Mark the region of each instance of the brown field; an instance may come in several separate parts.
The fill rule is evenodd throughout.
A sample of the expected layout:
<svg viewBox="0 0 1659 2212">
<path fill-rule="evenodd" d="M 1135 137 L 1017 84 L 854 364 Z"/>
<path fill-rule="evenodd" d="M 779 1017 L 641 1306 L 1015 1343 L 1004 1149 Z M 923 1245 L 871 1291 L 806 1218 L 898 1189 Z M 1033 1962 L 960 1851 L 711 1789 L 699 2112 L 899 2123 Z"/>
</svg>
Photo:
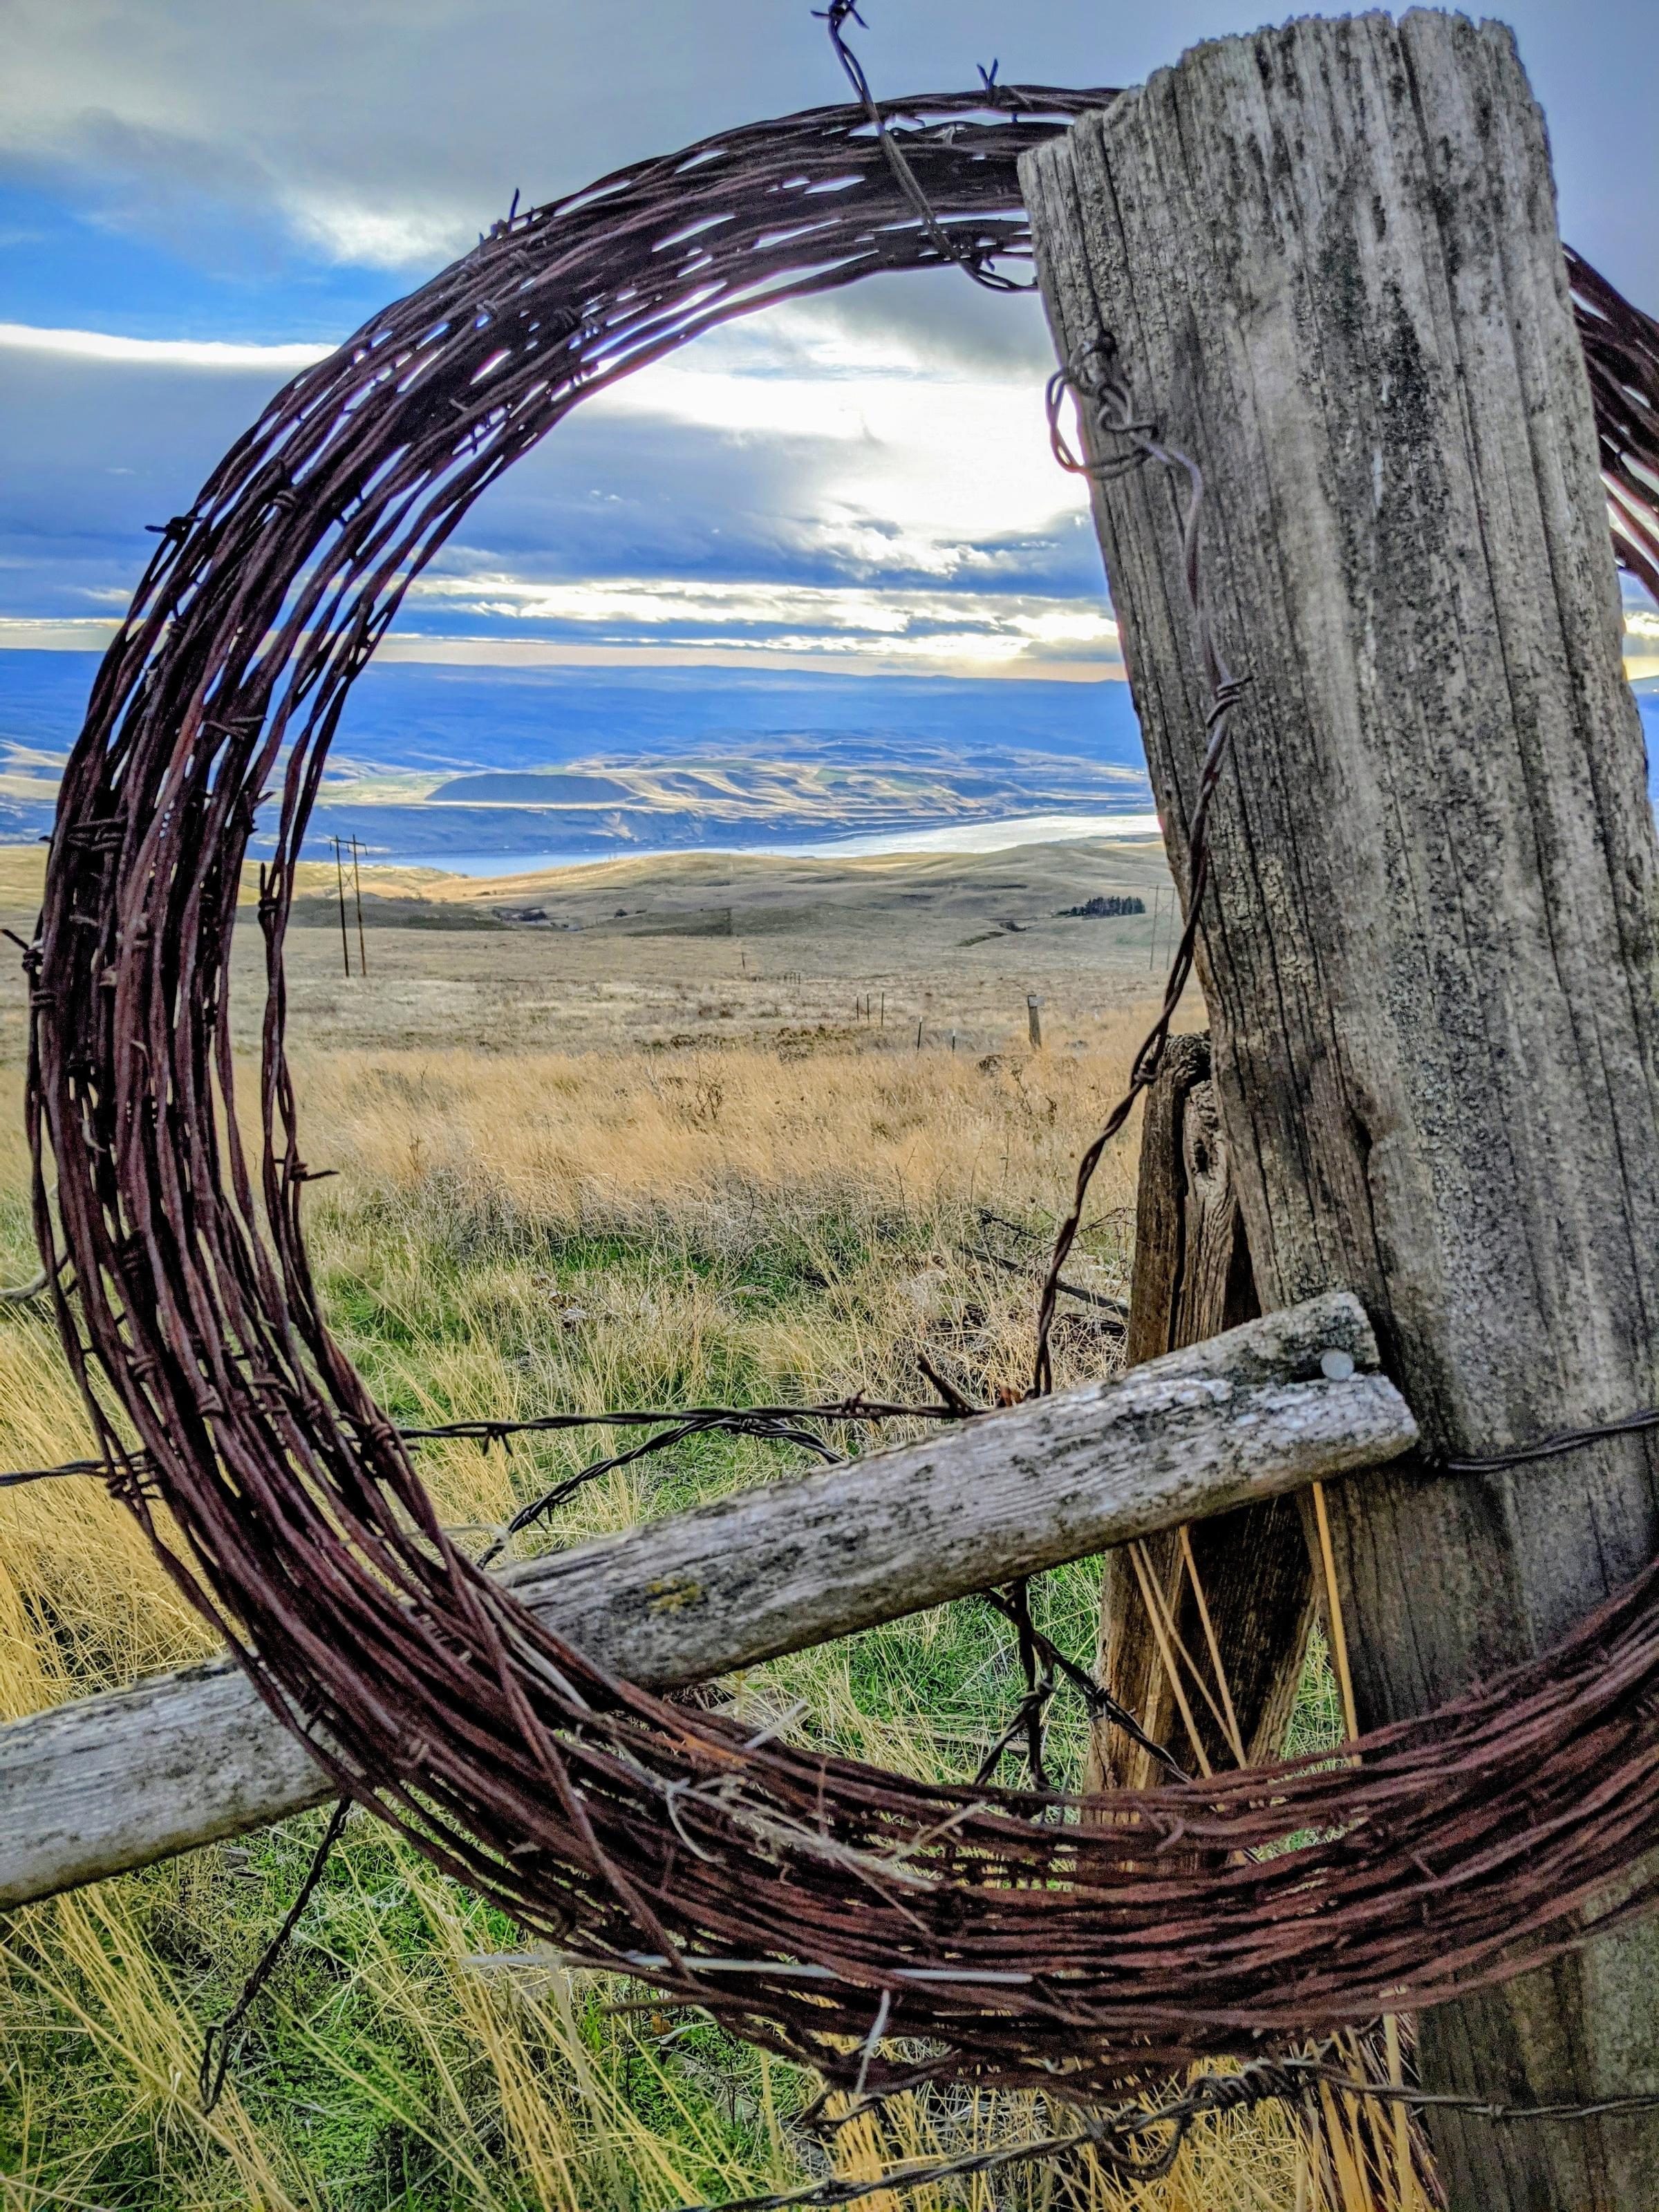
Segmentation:
<svg viewBox="0 0 1659 2212">
<path fill-rule="evenodd" d="M 1103 890 L 1162 897 L 1158 957 L 1165 958 L 1172 899 L 1162 850 L 1154 844 L 1090 841 L 988 854 L 896 855 L 838 861 L 709 854 L 643 857 L 485 882 L 415 868 L 362 871 L 368 975 L 345 978 L 332 866 L 305 866 L 286 957 L 295 1047 L 586 1051 L 599 1048 L 805 1042 L 861 1049 L 914 1042 L 920 1021 L 925 1045 L 981 1054 L 1025 1038 L 1025 993 L 1042 996 L 1045 1042 L 1069 1049 L 1089 1042 L 1103 1017 L 1152 993 L 1152 916 L 1061 919 L 1060 911 Z M 30 930 L 44 863 L 40 848 L 0 848 L 0 921 L 23 936 Z M 264 952 L 249 917 L 237 934 L 233 999 L 240 1043 L 254 1041 Z M 9 962 L 0 979 L 0 1060 L 16 1060 L 22 1048 L 24 995 L 21 975 Z M 508 925 L 497 910 L 542 908 L 549 925 Z M 359 955 L 354 908 L 346 944 L 356 971 Z"/>
</svg>

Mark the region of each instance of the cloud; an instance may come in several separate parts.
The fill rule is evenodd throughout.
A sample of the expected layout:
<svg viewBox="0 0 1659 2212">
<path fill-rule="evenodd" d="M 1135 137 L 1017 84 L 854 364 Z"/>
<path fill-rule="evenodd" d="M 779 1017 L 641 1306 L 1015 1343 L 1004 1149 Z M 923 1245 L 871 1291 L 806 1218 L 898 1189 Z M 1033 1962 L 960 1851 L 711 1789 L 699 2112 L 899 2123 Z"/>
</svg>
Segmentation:
<svg viewBox="0 0 1659 2212">
<path fill-rule="evenodd" d="M 432 567 L 413 582 L 398 621 L 399 653 L 504 665 L 761 666 L 1116 680 L 1124 672 L 1080 485 L 1054 466 L 1042 416 L 1041 367 L 1014 353 L 993 360 L 917 321 L 862 319 L 836 301 L 792 303 L 713 335 L 587 400 L 476 505 Z M 122 605 L 153 544 L 144 526 L 184 509 L 221 453 L 283 380 L 326 350 L 320 346 L 145 338 L 11 324 L 0 331 L 0 613 L 40 622 L 52 643 L 86 638 L 81 624 Z M 1652 672 L 1640 610 L 1632 613 L 1633 675 Z"/>
<path fill-rule="evenodd" d="M 1102 677 L 1122 674 L 1116 629 L 1102 600 L 1091 605 L 1010 592 L 932 592 L 865 586 L 823 586 L 774 582 L 627 577 L 548 583 L 483 574 L 417 580 L 410 597 L 416 606 L 440 604 L 447 620 L 457 613 L 538 626 L 556 635 L 604 630 L 611 646 L 672 634 L 677 645 L 817 653 L 889 666 L 1020 664 L 1019 673 L 1041 674 L 1045 659 L 1087 659 Z"/>
<path fill-rule="evenodd" d="M 0 649 L 64 652 L 100 651 L 114 636 L 120 624 L 113 618 L 49 618 L 0 617 Z"/>
<path fill-rule="evenodd" d="M 943 578 L 995 567 L 999 543 L 1049 538 L 1085 510 L 1079 487 L 1056 468 L 1048 446 L 1041 374 L 1020 364 L 973 366 L 927 347 L 917 332 L 874 331 L 804 302 L 776 308 L 750 325 L 719 331 L 595 396 L 585 409 L 591 422 L 669 422 L 744 447 L 775 441 L 789 453 L 794 472 L 793 534 L 799 548 L 855 573 L 902 572 Z"/>
<path fill-rule="evenodd" d="M 489 668 L 743 669 L 862 676 L 916 675 L 969 679 L 1007 678 L 1074 684 L 1125 681 L 1127 673 L 1109 624 L 1091 613 L 1065 611 L 1053 616 L 1022 617 L 1023 634 L 980 627 L 924 632 L 913 636 L 778 629 L 746 637 L 684 631 L 662 642 L 645 634 L 590 643 L 579 637 L 394 629 L 378 649 L 379 662 Z M 112 618 L 0 617 L 0 649 L 75 652 L 101 651 L 119 626 Z M 1659 655 L 1633 624 L 1626 635 L 1624 665 L 1626 679 L 1635 685 L 1659 678 Z M 1083 649 L 1079 656 L 1040 649 L 1073 641 Z"/>
<path fill-rule="evenodd" d="M 954 349 L 933 358 L 924 332 L 851 323 L 829 307 L 778 308 L 591 397 L 479 501 L 410 599 L 406 623 L 419 627 L 434 608 L 512 624 L 600 620 L 598 586 L 636 591 L 629 622 L 658 632 L 668 618 L 733 627 L 732 592 L 790 588 L 797 597 L 753 620 L 795 635 L 864 628 L 916 640 L 918 601 L 883 614 L 876 589 L 955 586 L 1041 599 L 1046 630 L 1030 643 L 1082 645 L 1092 629 L 1055 630 L 1066 598 L 1100 610 L 1100 571 L 1077 484 L 1054 468 L 1043 436 L 1040 377 L 1012 363 L 979 367 Z M 314 344 L 252 344 L 0 325 L 0 613 L 69 618 L 121 604 L 153 547 L 145 527 L 186 508 L 222 453 L 282 383 L 325 350 Z M 971 617 L 993 658 L 993 632 L 1021 635 L 988 609 Z M 703 591 L 698 611 L 664 596 L 675 581 Z M 900 651 L 937 659 L 934 648 L 912 641 Z"/>
<path fill-rule="evenodd" d="M 893 588 L 816 586 L 770 582 L 702 581 L 628 577 L 547 584 L 488 574 L 418 580 L 410 596 L 463 603 L 466 611 L 577 624 L 635 624 L 648 628 L 693 622 L 761 628 L 803 623 L 832 631 L 899 637 L 973 620 L 988 630 L 1046 641 L 1115 644 L 1117 629 L 1103 610 L 1012 594 L 927 592 Z"/>
<path fill-rule="evenodd" d="M 326 357 L 331 348 L 317 343 L 258 344 L 212 341 L 137 338 L 93 331 L 49 328 L 0 321 L 0 348 L 24 353 L 61 356 L 73 360 L 194 369 L 232 369 L 283 380 Z"/>
<path fill-rule="evenodd" d="M 670 0 L 268 0 L 259 7 L 200 0 L 9 0 L 0 95 L 0 154 L 52 178 L 100 222 L 222 255 L 234 225 L 270 226 L 308 249 L 398 269 L 430 266 L 467 244 L 520 186 L 532 202 L 578 188 L 602 173 L 752 118 L 844 99 L 844 88 L 810 10 L 770 0 L 730 0 L 697 14 Z M 1508 9 L 1551 121 L 1567 234 L 1638 296 L 1659 290 L 1659 259 L 1628 159 L 1650 122 L 1648 79 L 1629 57 L 1645 49 L 1646 17 L 1633 0 L 1513 0 Z M 1239 27 L 1234 0 L 1184 0 L 1104 18 L 1085 0 L 1057 0 L 1012 15 L 998 0 L 909 0 L 875 9 L 858 44 L 879 90 L 894 94 L 972 84 L 975 64 L 1000 56 L 1005 81 L 1133 84 L 1196 40 Z"/>
<path fill-rule="evenodd" d="M 74 617 L 124 605 L 155 547 L 147 528 L 186 509 L 214 465 L 276 389 L 318 352 L 316 347 L 246 346 L 182 340 L 143 341 L 76 330 L 20 331 L 14 325 L 0 342 L 0 615 Z"/>
<path fill-rule="evenodd" d="M 1124 679 L 1121 659 L 1042 658 L 1025 653 L 1019 641 L 969 631 L 915 640 L 868 640 L 787 632 L 751 640 L 687 635 L 663 644 L 616 641 L 596 644 L 542 637 L 469 636 L 392 632 L 378 650 L 380 661 L 503 668 L 729 669 L 852 676 L 902 676 L 973 680 L 1010 678 L 1083 684 Z"/>
<path fill-rule="evenodd" d="M 298 245 L 329 262 L 392 270 L 442 266 L 471 242 L 453 210 L 440 206 L 422 208 L 406 200 L 398 204 L 375 204 L 330 192 L 304 191 L 283 194 L 281 205 Z"/>
</svg>

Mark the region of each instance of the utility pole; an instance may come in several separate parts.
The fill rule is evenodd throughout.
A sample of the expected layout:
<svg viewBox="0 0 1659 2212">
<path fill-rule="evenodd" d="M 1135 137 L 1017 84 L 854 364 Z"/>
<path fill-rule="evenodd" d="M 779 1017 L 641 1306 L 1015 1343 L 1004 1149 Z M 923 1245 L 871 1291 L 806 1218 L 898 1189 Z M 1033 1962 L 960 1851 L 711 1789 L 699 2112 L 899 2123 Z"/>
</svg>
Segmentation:
<svg viewBox="0 0 1659 2212">
<path fill-rule="evenodd" d="M 349 841 L 353 856 L 353 877 L 357 936 L 360 953 L 360 974 L 367 977 L 367 963 L 359 864 L 359 844 L 354 832 Z"/>
<path fill-rule="evenodd" d="M 351 975 L 343 877 L 342 842 L 337 835 L 332 840 L 335 848 L 337 865 L 337 886 L 343 970 L 348 980 Z"/>
<path fill-rule="evenodd" d="M 1221 651 L 1249 672 L 1215 806 L 1198 964 L 1210 1004 L 1214 1081 L 1258 1291 L 1268 1311 L 1339 1283 L 1361 1296 L 1425 1444 L 1368 1486 L 1334 1485 L 1328 1514 L 1361 1723 L 1420 1712 L 1558 1639 L 1659 1551 L 1659 1447 L 1650 1432 L 1592 1442 L 1532 1472 L 1448 1476 L 1440 1466 L 1590 1425 L 1659 1400 L 1659 996 L 1653 987 L 1659 872 L 1638 711 L 1621 671 L 1619 597 L 1589 387 L 1559 240 L 1545 130 L 1505 26 L 1421 10 L 1321 20 L 1206 44 L 1020 163 L 1041 282 L 1061 363 L 1110 361 L 1139 418 L 1203 471 L 1200 583 Z M 1424 2014 L 1419 2052 L 1425 2087 L 1526 2104 L 1610 2100 L 1659 2084 L 1659 1921 L 1595 1937 L 1535 1972 Z M 1182 882 L 1212 696 L 1182 579 L 1183 471 L 1155 461 L 1124 469 L 1125 441 L 1087 424 L 1096 517 L 1176 882 Z M 1648 2212 L 1659 2198 L 1659 2112 L 1555 2124 L 1425 2112 L 1454 2212 Z"/>
</svg>

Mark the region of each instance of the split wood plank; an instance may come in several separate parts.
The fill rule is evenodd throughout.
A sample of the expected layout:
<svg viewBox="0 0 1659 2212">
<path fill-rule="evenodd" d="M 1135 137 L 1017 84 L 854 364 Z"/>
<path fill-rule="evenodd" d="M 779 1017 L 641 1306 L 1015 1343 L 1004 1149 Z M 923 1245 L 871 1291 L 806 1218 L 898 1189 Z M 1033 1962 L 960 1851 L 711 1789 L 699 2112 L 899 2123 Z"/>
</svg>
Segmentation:
<svg viewBox="0 0 1659 2212">
<path fill-rule="evenodd" d="M 1376 1342 L 1358 1302 L 1339 1292 L 1142 1367 L 1130 1376 L 1002 1410 L 915 1442 L 734 1494 L 688 1512 L 507 1571 L 517 1594 L 572 1644 L 629 1678 L 662 1688 L 710 1679 L 1097 1552 L 1111 1543 L 1388 1461 L 1415 1441 L 1415 1425 L 1401 1395 L 1379 1372 Z M 240 1833 L 325 1800 L 330 1786 L 300 1741 L 272 1716 L 240 1670 L 220 1662 L 0 1728 L 0 1906 L 13 1905 Z M 1346 1353 L 1357 1370 L 1348 1379 L 1327 1379 L 1320 1361 L 1328 1352 Z"/>
<path fill-rule="evenodd" d="M 1273 1307 L 1338 1282 L 1358 1287 L 1431 1448 L 1469 1456 L 1631 1411 L 1659 1399 L 1659 899 L 1642 734 L 1620 663 L 1620 610 L 1586 374 L 1558 236 L 1546 133 L 1506 27 L 1417 11 L 1310 21 L 1204 46 L 1021 165 L 1058 351 L 1115 334 L 1138 409 L 1204 470 L 1202 558 L 1215 633 L 1248 683 L 1218 804 L 1200 957 L 1218 1090 L 1260 1294 Z M 1659 1445 L 1637 1436 L 1588 1447 L 1535 1473 L 1440 1481 L 1407 1466 L 1330 1504 L 1361 1721 L 1419 1712 L 1504 1662 L 1537 1652 L 1651 1558 L 1659 1538 Z M 1593 2099 L 1659 2087 L 1659 1923 L 1650 1921 L 1425 2021 L 1421 2063 L 1432 2086 L 1523 2099 Z M 1150 467 L 1097 485 L 1094 508 L 1158 804 L 1182 885 L 1208 704 L 1179 567 L 1179 483 Z M 1641 2212 L 1659 2201 L 1659 2114 L 1553 2127 L 1428 2117 L 1458 2212 Z"/>
<path fill-rule="evenodd" d="M 1097 1678 L 1190 1772 L 1198 1767 L 1139 1582 L 1144 1571 L 1167 1611 L 1178 1650 L 1191 1654 L 1215 1691 L 1212 1637 L 1228 1692 L 1220 1713 L 1188 1684 L 1188 1706 L 1209 1765 L 1225 1769 L 1238 1763 L 1225 1721 L 1235 1722 L 1248 1764 L 1263 1764 L 1280 1755 L 1295 1699 L 1313 1611 L 1313 1576 L 1297 1500 L 1284 1497 L 1144 1540 L 1139 1566 L 1125 1547 L 1109 1552 L 1103 1564 Z M 1159 1074 L 1144 1100 L 1127 1357 L 1131 1365 L 1221 1334 L 1259 1312 L 1248 1246 L 1212 1082 L 1209 1035 L 1198 1031 L 1170 1039 Z M 1093 1730 L 1086 1784 L 1092 1789 L 1148 1788 L 1163 1778 L 1148 1753 L 1103 1721 Z"/>
</svg>

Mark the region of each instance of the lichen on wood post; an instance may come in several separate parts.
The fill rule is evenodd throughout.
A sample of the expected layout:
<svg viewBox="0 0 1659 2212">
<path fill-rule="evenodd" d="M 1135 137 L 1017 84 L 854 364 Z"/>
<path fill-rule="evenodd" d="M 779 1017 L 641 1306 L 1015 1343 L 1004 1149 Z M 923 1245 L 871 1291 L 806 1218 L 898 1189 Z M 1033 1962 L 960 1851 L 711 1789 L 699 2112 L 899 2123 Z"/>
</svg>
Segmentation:
<svg viewBox="0 0 1659 2212">
<path fill-rule="evenodd" d="M 1583 357 L 1574 331 L 1543 125 L 1505 27 L 1420 12 L 1308 21 L 1201 47 L 1021 167 L 1060 356 L 1111 332 L 1139 408 L 1205 472 L 1201 545 L 1212 623 L 1249 683 L 1213 822 L 1214 872 L 1199 947 L 1218 1084 L 1259 1292 L 1271 1308 L 1338 1280 L 1359 1288 L 1431 1449 L 1464 1457 L 1628 1412 L 1659 1398 L 1659 1002 L 1656 1002 L 1656 852 L 1638 719 L 1620 666 L 1620 610 Z M 1449 1480 L 1413 1466 L 1329 1502 L 1363 1722 L 1422 1711 L 1506 1661 L 1540 1650 L 1651 1557 L 1659 1536 L 1659 1458 L 1650 1438 L 1628 1437 L 1525 1472 Z M 1659 1929 L 1650 1921 L 1424 2021 L 1423 2064 L 1432 2082 L 1514 2099 L 1582 2099 L 1659 2087 Z M 1149 467 L 1097 483 L 1094 503 L 1125 654 L 1178 880 L 1203 744 L 1206 696 L 1180 572 L 1179 484 Z M 1659 2118 L 1650 2112 L 1562 2128 L 1430 2118 L 1458 2212 L 1636 2212 L 1659 2201 Z"/>
</svg>

